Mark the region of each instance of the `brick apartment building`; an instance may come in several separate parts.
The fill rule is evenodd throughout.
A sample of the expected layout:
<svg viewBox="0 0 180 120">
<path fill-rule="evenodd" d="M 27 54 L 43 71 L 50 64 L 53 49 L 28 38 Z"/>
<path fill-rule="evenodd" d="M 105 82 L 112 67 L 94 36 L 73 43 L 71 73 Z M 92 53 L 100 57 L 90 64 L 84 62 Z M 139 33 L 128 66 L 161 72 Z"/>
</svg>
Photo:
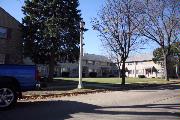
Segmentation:
<svg viewBox="0 0 180 120">
<path fill-rule="evenodd" d="M 21 23 L 18 21 L 8 13 L 2 8 L 0 6 L 0 64 L 21 64 L 22 62 L 22 38 L 19 26 L 20 26 Z"/>
</svg>

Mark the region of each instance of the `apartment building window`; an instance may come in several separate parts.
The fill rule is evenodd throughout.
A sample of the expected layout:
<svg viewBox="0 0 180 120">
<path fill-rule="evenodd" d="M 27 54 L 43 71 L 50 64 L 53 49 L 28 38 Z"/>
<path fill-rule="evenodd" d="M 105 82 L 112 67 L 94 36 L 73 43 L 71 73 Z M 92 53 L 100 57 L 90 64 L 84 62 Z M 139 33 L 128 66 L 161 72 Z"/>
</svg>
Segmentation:
<svg viewBox="0 0 180 120">
<path fill-rule="evenodd" d="M 61 71 L 64 72 L 69 72 L 70 70 L 71 69 L 67 67 L 63 67 Z"/>
<path fill-rule="evenodd" d="M 128 65 L 132 65 L 134 63 L 128 63 Z"/>
<path fill-rule="evenodd" d="M 72 70 L 73 73 L 78 73 L 79 68 L 78 70 L 78 68 L 75 68 L 73 69 Z"/>
<path fill-rule="evenodd" d="M 110 63 L 110 66 L 115 66 L 114 63 Z"/>
<path fill-rule="evenodd" d="M 107 66 L 107 63 L 105 62 L 101 62 L 102 67 L 103 66 Z"/>
<path fill-rule="evenodd" d="M 0 27 L 0 38 L 6 39 L 8 35 L 7 36 L 8 32 L 8 29 L 4 27 Z"/>
<path fill-rule="evenodd" d="M 89 59 L 88 64 L 93 64 L 94 62 L 90 60 Z"/>
<path fill-rule="evenodd" d="M 95 65 L 99 65 L 100 64 L 97 60 L 95 63 Z"/>
<path fill-rule="evenodd" d="M 93 69 L 89 69 L 88 72 L 93 72 L 94 70 Z"/>
</svg>

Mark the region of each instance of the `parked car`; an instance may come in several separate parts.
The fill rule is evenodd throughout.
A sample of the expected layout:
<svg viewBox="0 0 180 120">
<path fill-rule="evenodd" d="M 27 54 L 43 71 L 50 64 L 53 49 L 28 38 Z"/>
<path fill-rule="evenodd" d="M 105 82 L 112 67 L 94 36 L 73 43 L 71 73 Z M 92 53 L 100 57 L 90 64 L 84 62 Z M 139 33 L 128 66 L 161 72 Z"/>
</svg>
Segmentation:
<svg viewBox="0 0 180 120">
<path fill-rule="evenodd" d="M 5 65 L 0 65 L 0 109 L 10 108 L 11 107 L 16 103 L 18 98 L 22 98 L 22 92 L 36 89 L 37 86 L 41 86 L 40 85 L 38 81 L 39 78 L 37 69 L 35 65 L 9 65 L 3 64 Z"/>
</svg>

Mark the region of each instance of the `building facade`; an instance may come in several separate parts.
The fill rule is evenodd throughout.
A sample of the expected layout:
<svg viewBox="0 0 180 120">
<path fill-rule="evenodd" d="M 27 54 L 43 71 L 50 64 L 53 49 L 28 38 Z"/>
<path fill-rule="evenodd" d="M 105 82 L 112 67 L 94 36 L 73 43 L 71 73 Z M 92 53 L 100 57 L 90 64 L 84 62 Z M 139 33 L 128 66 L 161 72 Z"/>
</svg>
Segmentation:
<svg viewBox="0 0 180 120">
<path fill-rule="evenodd" d="M 151 54 L 142 54 L 140 55 L 132 56 L 128 58 L 126 63 L 126 67 L 128 71 L 127 73 L 126 71 L 126 76 L 131 77 L 139 77 L 143 76 L 149 78 L 157 78 L 157 77 L 159 78 L 163 77 L 163 68 L 161 64 L 155 64 L 152 59 L 153 57 L 153 55 Z"/>
<path fill-rule="evenodd" d="M 104 56 L 99 55 L 89 54 L 85 53 L 82 60 L 82 69 L 83 67 L 82 73 L 83 77 L 113 77 L 118 76 L 118 70 L 116 64 L 111 61 L 111 60 Z M 67 63 L 58 63 L 55 69 L 55 76 L 62 77 L 78 77 L 79 73 L 79 62 L 73 63 L 65 62 Z M 48 67 L 43 65 L 38 65 L 41 76 L 47 76 L 48 74 Z"/>
<path fill-rule="evenodd" d="M 127 73 L 126 71 L 126 76 L 131 77 L 141 77 L 143 76 L 149 78 L 163 78 L 164 76 L 164 72 L 163 63 L 164 62 L 160 61 L 156 63 L 152 60 L 153 56 L 152 54 L 142 54 L 140 55 L 132 56 L 127 59 L 126 63 L 126 67 L 128 71 Z M 174 56 L 169 56 L 168 61 L 167 68 L 168 66 L 168 71 L 167 71 L 170 78 L 179 78 L 180 74 L 180 65 L 177 59 L 176 60 Z"/>
<path fill-rule="evenodd" d="M 0 64 L 21 64 L 22 62 L 22 37 L 21 32 L 19 26 L 20 28 L 20 24 L 21 25 L 19 21 L 18 21 L 14 18 L 2 8 L 0 6 Z"/>
</svg>

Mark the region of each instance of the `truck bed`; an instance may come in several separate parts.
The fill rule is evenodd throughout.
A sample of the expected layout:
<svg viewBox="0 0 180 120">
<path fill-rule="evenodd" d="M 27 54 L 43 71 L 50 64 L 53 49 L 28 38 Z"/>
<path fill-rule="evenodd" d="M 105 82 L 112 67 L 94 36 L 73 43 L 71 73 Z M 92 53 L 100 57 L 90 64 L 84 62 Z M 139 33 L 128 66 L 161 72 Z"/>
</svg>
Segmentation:
<svg viewBox="0 0 180 120">
<path fill-rule="evenodd" d="M 6 65 L 0 65 L 0 76 L 5 76 L 12 77 L 16 78 L 20 85 L 22 91 L 32 90 L 35 89 L 37 83 L 36 76 L 36 66 L 34 65 L 8 65 L 4 64 Z"/>
</svg>

